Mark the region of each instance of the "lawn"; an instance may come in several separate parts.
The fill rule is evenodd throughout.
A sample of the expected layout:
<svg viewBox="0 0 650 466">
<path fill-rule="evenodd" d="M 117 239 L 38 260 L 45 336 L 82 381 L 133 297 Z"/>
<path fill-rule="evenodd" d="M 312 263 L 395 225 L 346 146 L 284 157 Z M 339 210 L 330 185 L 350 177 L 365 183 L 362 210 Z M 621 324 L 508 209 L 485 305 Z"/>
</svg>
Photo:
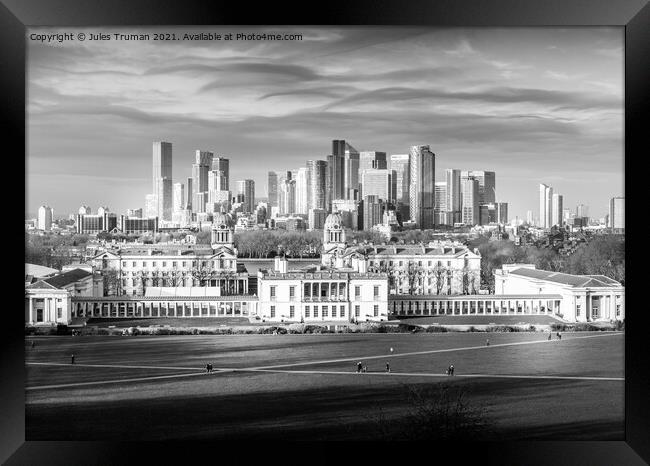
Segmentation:
<svg viewBox="0 0 650 466">
<path fill-rule="evenodd" d="M 405 394 L 409 386 L 430 386 L 443 382 L 456 389 L 463 388 L 472 404 L 485 410 L 497 434 L 510 438 L 599 439 L 623 439 L 624 381 L 539 378 L 503 378 L 508 375 L 623 377 L 624 335 L 577 331 L 563 334 L 562 340 L 547 341 L 543 333 L 344 334 L 302 335 L 218 335 L 106 337 L 35 337 L 35 349 L 26 341 L 27 382 L 26 401 L 26 436 L 27 440 L 82 439 L 125 439 L 152 440 L 189 438 L 350 439 L 372 438 L 376 435 L 374 417 L 380 410 L 392 419 L 401 416 L 408 405 Z M 442 372 L 453 361 L 458 377 L 431 376 Z M 208 375 L 200 372 L 208 360 L 217 369 L 229 370 Z M 103 381 L 111 383 L 38 389 L 38 387 Z M 369 374 L 355 374 L 356 361 L 367 363 Z M 386 362 L 390 362 L 392 374 L 382 374 Z M 270 366 L 273 372 L 245 371 Z M 75 366 L 68 364 L 71 353 L 75 353 Z M 479 374 L 490 375 L 485 378 L 465 377 Z M 129 367 L 86 367 L 100 365 Z"/>
</svg>

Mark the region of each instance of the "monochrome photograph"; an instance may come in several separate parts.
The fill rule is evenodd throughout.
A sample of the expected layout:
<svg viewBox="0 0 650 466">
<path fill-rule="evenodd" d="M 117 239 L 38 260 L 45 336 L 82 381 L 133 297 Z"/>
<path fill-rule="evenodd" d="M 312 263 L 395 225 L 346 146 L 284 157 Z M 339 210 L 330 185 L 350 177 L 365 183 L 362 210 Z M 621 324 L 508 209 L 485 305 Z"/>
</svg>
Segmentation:
<svg viewBox="0 0 650 466">
<path fill-rule="evenodd" d="M 26 28 L 25 294 L 25 439 L 29 441 L 272 440 L 276 441 L 543 440 L 625 440 L 625 29 L 621 27 L 240 26 L 42 27 Z"/>
</svg>

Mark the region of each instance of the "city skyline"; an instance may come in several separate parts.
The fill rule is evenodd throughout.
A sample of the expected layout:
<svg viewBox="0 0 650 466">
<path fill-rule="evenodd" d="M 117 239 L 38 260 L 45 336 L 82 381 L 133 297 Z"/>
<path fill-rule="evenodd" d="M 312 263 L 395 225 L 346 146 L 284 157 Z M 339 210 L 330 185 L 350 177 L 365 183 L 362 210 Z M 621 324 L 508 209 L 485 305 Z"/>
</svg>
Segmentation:
<svg viewBox="0 0 650 466">
<path fill-rule="evenodd" d="M 564 205 L 588 204 L 596 218 L 606 214 L 610 198 L 623 195 L 623 31 L 617 28 L 467 29 L 398 28 L 292 28 L 273 28 L 302 32 L 302 42 L 164 43 L 68 43 L 49 46 L 30 42 L 28 53 L 28 111 L 27 212 L 34 213 L 41 204 L 51 205 L 57 214 L 77 212 L 79 205 L 107 205 L 116 213 L 143 206 L 151 185 L 151 141 L 169 141 L 174 145 L 173 182 L 184 182 L 191 173 L 191 162 L 196 149 L 231 159 L 231 182 L 251 178 L 258 187 L 257 198 L 266 197 L 267 173 L 306 166 L 307 160 L 326 160 L 332 140 L 343 139 L 358 150 L 405 154 L 412 145 L 429 145 L 436 156 L 436 181 L 443 181 L 446 169 L 495 171 L 498 178 L 497 199 L 509 202 L 510 217 L 525 218 L 526 210 L 535 210 L 538 183 L 550 184 L 562 192 Z"/>
</svg>

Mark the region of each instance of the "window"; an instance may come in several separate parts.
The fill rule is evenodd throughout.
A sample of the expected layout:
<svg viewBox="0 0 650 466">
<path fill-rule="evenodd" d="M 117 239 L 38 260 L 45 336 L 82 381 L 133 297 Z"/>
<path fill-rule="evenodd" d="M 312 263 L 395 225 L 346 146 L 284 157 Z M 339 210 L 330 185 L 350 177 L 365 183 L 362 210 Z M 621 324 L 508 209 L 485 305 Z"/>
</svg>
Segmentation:
<svg viewBox="0 0 650 466">
<path fill-rule="evenodd" d="M 270 317 L 273 318 L 275 317 L 275 306 L 271 306 L 270 309 Z"/>
<path fill-rule="evenodd" d="M 56 301 L 57 303 L 61 303 L 62 301 L 62 299 L 61 298 L 57 298 Z"/>
<path fill-rule="evenodd" d="M 152 264 L 153 267 L 156 267 L 156 263 L 157 265 L 156 261 L 153 261 Z"/>
<path fill-rule="evenodd" d="M 403 266 L 403 261 L 399 261 L 399 265 L 400 267 Z"/>
<path fill-rule="evenodd" d="M 310 306 L 305 306 L 305 311 L 304 309 L 305 315 L 305 317 L 310 317 Z"/>
<path fill-rule="evenodd" d="M 355 297 L 358 298 L 360 297 L 361 293 L 361 286 L 355 286 Z"/>
<path fill-rule="evenodd" d="M 57 318 L 62 318 L 62 310 L 61 308 L 57 308 Z"/>
<path fill-rule="evenodd" d="M 295 306 L 291 305 L 293 306 L 290 306 L 289 315 L 290 318 L 294 318 L 295 316 Z"/>
<path fill-rule="evenodd" d="M 318 317 L 319 313 L 318 312 L 318 306 L 314 306 L 313 312 L 314 310 L 313 315 L 314 317 Z"/>
<path fill-rule="evenodd" d="M 576 317 L 580 316 L 581 306 L 582 305 L 578 304 L 576 306 Z"/>
<path fill-rule="evenodd" d="M 621 306 L 620 304 L 616 304 L 616 315 L 617 317 L 621 315 Z"/>
<path fill-rule="evenodd" d="M 177 267 L 177 262 L 175 261 L 173 261 L 172 264 L 173 267 Z"/>
<path fill-rule="evenodd" d="M 133 263 L 132 261 L 132 267 L 136 267 L 137 262 L 136 264 L 135 260 Z"/>
<path fill-rule="evenodd" d="M 186 267 L 186 261 L 182 261 L 182 267 Z"/>
<path fill-rule="evenodd" d="M 289 288 L 289 292 L 290 300 L 293 300 L 295 297 L 295 286 L 290 286 Z"/>
<path fill-rule="evenodd" d="M 328 306 L 322 306 L 322 316 L 324 317 L 328 317 Z"/>
<path fill-rule="evenodd" d="M 355 317 L 359 317 L 360 315 L 360 307 L 359 305 L 355 305 Z"/>
<path fill-rule="evenodd" d="M 379 315 L 379 305 L 374 305 L 374 310 L 373 308 L 374 314 L 375 317 Z"/>
<path fill-rule="evenodd" d="M 374 296 L 375 298 L 379 297 L 379 286 L 374 286 Z"/>
<path fill-rule="evenodd" d="M 127 267 L 127 262 L 124 262 L 123 260 L 122 265 L 123 267 Z"/>
<path fill-rule="evenodd" d="M 167 262 L 165 261 L 163 261 L 162 264 L 163 267 L 166 267 L 167 266 Z"/>
<path fill-rule="evenodd" d="M 270 289 L 270 295 L 271 299 L 275 299 L 276 295 L 276 286 L 271 286 Z"/>
<path fill-rule="evenodd" d="M 197 263 L 197 261 L 192 261 L 192 267 L 196 267 Z"/>
<path fill-rule="evenodd" d="M 333 305 L 332 308 L 332 316 L 334 319 L 337 315 L 337 311 L 336 306 Z"/>
<path fill-rule="evenodd" d="M 146 267 L 146 261 L 144 261 L 143 260 L 142 265 L 143 268 Z"/>
<path fill-rule="evenodd" d="M 339 312 L 339 316 L 341 317 L 345 317 L 345 306 L 340 306 Z"/>
<path fill-rule="evenodd" d="M 450 267 L 451 265 L 451 261 L 447 261 L 447 266 Z"/>
</svg>

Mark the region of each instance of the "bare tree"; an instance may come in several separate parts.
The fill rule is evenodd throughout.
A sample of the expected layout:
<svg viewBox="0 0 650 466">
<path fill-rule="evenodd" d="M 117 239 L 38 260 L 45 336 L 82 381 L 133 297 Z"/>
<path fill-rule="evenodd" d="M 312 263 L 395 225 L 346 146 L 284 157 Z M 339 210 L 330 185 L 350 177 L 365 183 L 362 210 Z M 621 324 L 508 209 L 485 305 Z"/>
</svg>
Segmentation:
<svg viewBox="0 0 650 466">
<path fill-rule="evenodd" d="M 205 265 L 204 261 L 197 260 L 197 266 L 193 267 L 191 273 L 193 280 L 199 281 L 199 286 L 206 286 L 206 283 L 214 276 L 214 272 L 209 265 Z"/>
<path fill-rule="evenodd" d="M 436 294 L 439 296 L 444 288 L 444 280 L 447 274 L 447 270 L 442 264 L 438 264 L 433 268 L 432 272 L 436 282 Z"/>
</svg>

